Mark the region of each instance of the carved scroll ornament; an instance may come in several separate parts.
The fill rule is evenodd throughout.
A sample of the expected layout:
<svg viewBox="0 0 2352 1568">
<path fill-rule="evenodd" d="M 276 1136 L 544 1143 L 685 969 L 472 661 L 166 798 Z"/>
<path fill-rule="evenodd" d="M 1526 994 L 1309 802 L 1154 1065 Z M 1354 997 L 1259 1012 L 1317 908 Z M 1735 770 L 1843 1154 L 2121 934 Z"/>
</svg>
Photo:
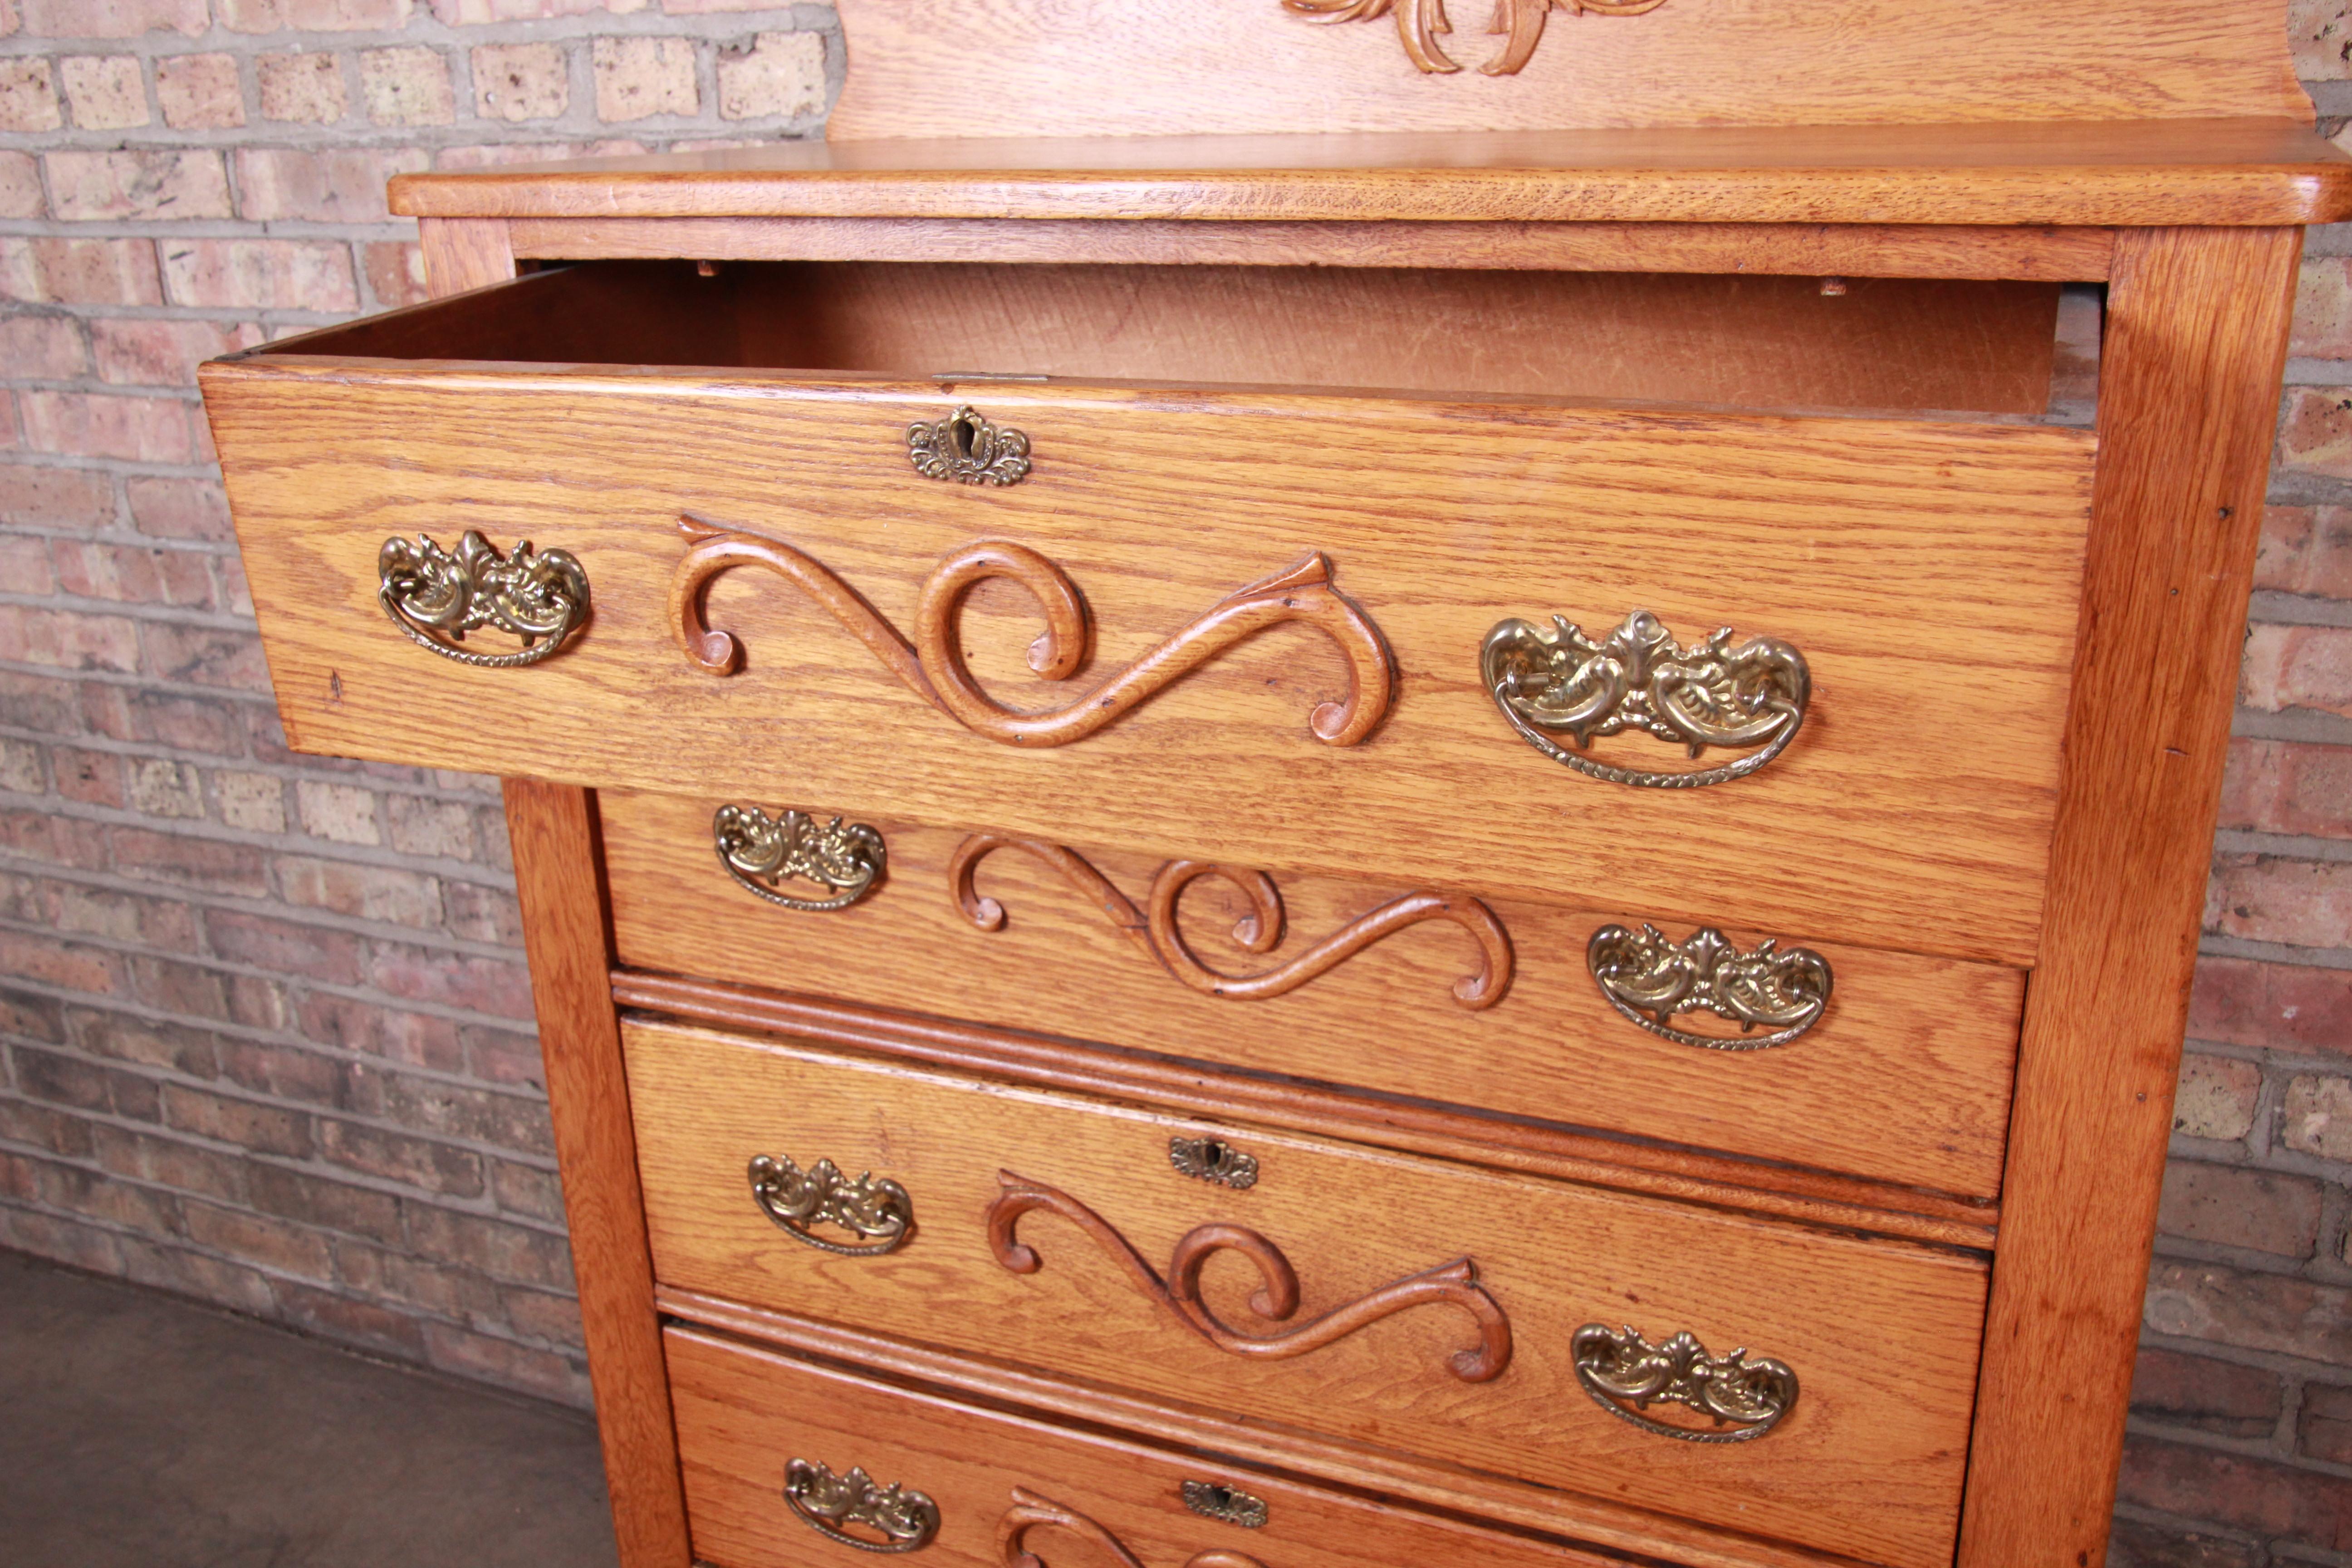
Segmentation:
<svg viewBox="0 0 2352 1568">
<path fill-rule="evenodd" d="M 1402 43 L 1409 58 L 1423 73 L 1453 73 L 1461 68 L 1440 48 L 1438 37 L 1453 32 L 1444 0 L 1282 0 L 1286 11 L 1321 22 L 1370 21 L 1394 12 Z M 1549 12 L 1556 8 L 1576 15 L 1638 16 L 1659 8 L 1666 0 L 1496 0 L 1488 33 L 1507 37 L 1502 52 L 1478 68 L 1483 74 L 1497 76 L 1517 74 L 1531 59 L 1541 38 Z"/>
<path fill-rule="evenodd" d="M 1600 1322 L 1579 1328 L 1571 1337 L 1571 1357 L 1580 1384 L 1601 1408 L 1644 1430 L 1682 1440 L 1715 1444 L 1743 1442 L 1764 1436 L 1786 1416 L 1799 1397 L 1796 1375 L 1785 1363 L 1767 1358 L 1748 1358 L 1744 1348 L 1715 1357 L 1689 1332 L 1678 1332 L 1662 1345 L 1653 1345 L 1630 1325 L 1614 1331 Z M 1672 1426 L 1638 1413 L 1659 1401 L 1679 1404 L 1712 1419 L 1717 1430 Z"/>
<path fill-rule="evenodd" d="M 1191 989 L 1228 1000 L 1265 1000 L 1296 990 L 1387 936 L 1427 921 L 1444 920 L 1466 930 L 1478 944 L 1478 967 L 1451 987 L 1457 1005 L 1478 1011 L 1498 1003 L 1511 984 L 1514 960 L 1507 931 L 1489 908 L 1475 898 L 1417 891 L 1391 900 L 1284 963 L 1251 974 L 1233 975 L 1211 968 L 1198 959 L 1179 931 L 1179 903 L 1184 889 L 1205 877 L 1223 878 L 1248 898 L 1253 910 L 1233 927 L 1233 939 L 1249 953 L 1267 954 L 1282 942 L 1286 916 L 1278 889 L 1265 873 L 1187 859 L 1163 864 L 1148 891 L 1148 916 L 1077 852 L 1045 841 L 974 834 L 962 840 L 949 866 L 950 893 L 964 916 L 983 931 L 1002 930 L 1007 918 L 1000 900 L 979 895 L 973 879 L 979 861 L 998 849 L 1015 849 L 1041 860 L 1093 901 L 1111 925 Z"/>
<path fill-rule="evenodd" d="M 1654 615 L 1637 610 L 1604 639 L 1593 639 L 1559 615 L 1549 633 L 1524 620 L 1506 620 L 1490 630 L 1480 651 L 1482 679 L 1496 707 L 1521 737 L 1545 755 L 1588 776 L 1639 787 L 1691 788 L 1744 778 L 1771 762 L 1795 739 L 1811 695 L 1809 667 L 1797 648 L 1778 639 L 1758 637 L 1734 647 L 1727 626 L 1696 647 L 1680 647 Z M 1728 763 L 1698 771 L 1662 773 L 1615 766 L 1579 754 L 1592 740 L 1633 729 L 1685 747 L 1694 761 L 1710 748 L 1762 747 Z M 1568 734 L 1577 750 L 1563 749 L 1551 736 Z"/>
<path fill-rule="evenodd" d="M 1024 1488 L 1015 1487 L 1012 1492 L 1014 1506 L 1001 1518 L 998 1533 L 999 1552 L 1004 1568 L 1048 1568 L 1045 1562 L 1027 1548 L 1027 1539 L 1034 1531 L 1060 1531 L 1089 1542 L 1118 1568 L 1146 1568 L 1112 1531 L 1077 1510 Z M 1265 1568 L 1255 1557 L 1218 1548 L 1196 1553 L 1186 1561 L 1182 1568 Z"/>
<path fill-rule="evenodd" d="M 1834 981 L 1828 960 L 1806 948 L 1780 948 L 1771 938 L 1743 954 L 1720 931 L 1706 927 L 1677 944 L 1646 923 L 1638 932 L 1614 924 L 1596 930 L 1587 946 L 1588 967 L 1603 994 L 1622 1016 L 1647 1030 L 1679 1044 L 1717 1050 L 1757 1050 L 1786 1045 L 1810 1030 L 1824 1016 Z M 1675 1014 L 1706 1010 L 1741 1026 L 1741 1037 L 1700 1035 L 1672 1026 Z"/>
<path fill-rule="evenodd" d="M 1297 1311 L 1300 1295 L 1296 1270 L 1276 1246 L 1256 1231 L 1227 1223 L 1204 1224 L 1178 1239 L 1165 1280 L 1118 1231 L 1084 1204 L 1055 1188 L 1000 1170 L 1001 1194 L 987 1211 L 989 1245 L 1001 1266 L 1018 1275 L 1035 1274 L 1044 1265 L 1034 1249 L 1014 1238 L 1020 1217 L 1040 1208 L 1073 1222 L 1123 1267 L 1138 1288 L 1170 1309 L 1186 1327 L 1220 1350 L 1238 1356 L 1284 1360 L 1313 1352 L 1391 1315 L 1427 1304 L 1448 1304 L 1467 1312 L 1477 1328 L 1478 1343 L 1450 1357 L 1452 1373 L 1466 1383 L 1483 1383 L 1500 1375 L 1511 1358 L 1510 1325 L 1499 1304 L 1477 1279 L 1475 1264 L 1466 1257 L 1402 1279 L 1307 1322 L 1265 1333 L 1249 1333 L 1223 1322 L 1200 1298 L 1200 1278 L 1210 1257 L 1222 1249 L 1236 1252 L 1256 1267 L 1263 1285 L 1248 1300 L 1253 1311 L 1276 1324 L 1287 1322 Z"/>
<path fill-rule="evenodd" d="M 1047 630 L 1030 647 L 1029 667 L 1049 681 L 1068 680 L 1085 664 L 1090 641 L 1088 614 L 1075 584 L 1052 560 L 1020 544 L 995 540 L 971 544 L 940 562 L 923 585 L 917 612 L 917 637 L 911 643 L 830 569 L 789 543 L 687 514 L 678 526 L 690 546 L 673 574 L 668 616 L 680 647 L 695 667 L 722 678 L 740 668 L 743 650 L 732 634 L 708 626 L 703 601 L 709 584 L 737 566 L 758 565 L 783 576 L 825 609 L 918 697 L 985 739 L 1033 749 L 1064 745 L 1091 735 L 1165 688 L 1263 630 L 1295 621 L 1328 635 L 1345 657 L 1349 673 L 1346 697 L 1317 707 L 1309 721 L 1316 738 L 1332 745 L 1356 745 L 1377 727 L 1391 702 L 1393 683 L 1389 650 L 1378 629 L 1359 607 L 1331 586 L 1329 561 L 1313 552 L 1283 573 L 1241 588 L 1127 668 L 1062 707 L 1031 713 L 1002 705 L 980 689 L 962 660 L 960 624 L 964 596 L 980 583 L 1003 577 L 1028 588 L 1043 610 Z"/>
</svg>

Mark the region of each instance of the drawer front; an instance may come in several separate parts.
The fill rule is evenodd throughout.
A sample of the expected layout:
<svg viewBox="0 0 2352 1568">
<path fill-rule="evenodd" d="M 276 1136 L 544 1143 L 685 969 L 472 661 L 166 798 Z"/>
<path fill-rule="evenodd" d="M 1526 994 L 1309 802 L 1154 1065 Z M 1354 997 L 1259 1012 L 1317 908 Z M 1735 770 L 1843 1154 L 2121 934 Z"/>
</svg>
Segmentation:
<svg viewBox="0 0 2352 1568">
<path fill-rule="evenodd" d="M 1904 1567 L 1948 1561 L 1953 1543 L 1987 1275 L 1973 1258 L 1254 1129 L 1223 1128 L 1072 1097 L 1006 1088 L 668 1025 L 635 1023 L 625 1037 L 656 1277 L 666 1284 L 1020 1363 L 1040 1369 Z M 1647 1404 L 1604 1394 L 1640 1381 L 1634 1362 L 1659 1373 Z M 1696 1413 L 1712 1388 L 1747 1415 L 1722 1424 Z"/>
<path fill-rule="evenodd" d="M 872 1546 L 910 1544 L 918 1563 L 971 1568 L 1020 1568 L 1023 1550 L 1050 1563 L 1119 1563 L 1119 1551 L 1154 1568 L 1395 1568 L 1401 1564 L 1474 1563 L 1499 1568 L 1599 1568 L 1623 1559 L 1545 1544 L 1270 1476 L 1258 1470 L 904 1390 L 676 1326 L 665 1335 L 695 1555 L 717 1568 L 782 1568 L 870 1563 Z M 922 1495 L 891 1527 L 826 1517 L 809 1483 L 823 1484 L 817 1467 L 837 1479 L 860 1468 L 878 1486 Z M 807 1479 L 796 1501 L 786 1490 L 795 1460 Z"/>
<path fill-rule="evenodd" d="M 887 875 L 853 902 L 826 911 L 776 908 L 766 892 L 826 902 L 836 889 L 807 875 L 770 883 L 732 872 L 715 851 L 715 826 L 736 804 L 606 791 L 599 805 L 618 954 L 625 963 L 1129 1047 L 1987 1198 L 1999 1185 L 2023 977 L 2001 966 L 1815 942 L 1790 927 L 1722 933 L 1739 957 L 1716 959 L 1714 994 L 1734 1014 L 1762 1012 L 1738 976 L 1759 975 L 1798 1024 L 1749 1027 L 1696 1004 L 1660 1023 L 1627 999 L 1661 994 L 1637 975 L 1596 979 L 1595 933 L 1640 931 L 1647 911 L 1577 910 L 1452 894 L 1407 908 L 1428 918 L 1391 928 L 1398 900 L 1430 891 L 1409 885 L 1286 875 L 1261 882 L 1207 875 L 1183 888 L 1171 926 L 1151 928 L 1152 889 L 1168 888 L 1168 862 L 1118 852 L 857 818 L 880 833 Z M 1264 914 L 1250 895 L 1268 887 L 1277 944 L 1245 949 L 1233 934 Z M 1759 958 L 1767 941 L 1817 959 L 1777 974 Z M 1692 963 L 1707 958 L 1702 931 L 1684 925 L 1663 932 Z M 1827 1005 L 1807 1012 L 1805 985 L 1826 974 Z"/>
<path fill-rule="evenodd" d="M 289 734 L 304 749 L 678 793 L 797 791 L 917 816 L 1281 869 L 1365 868 L 1539 899 L 1594 889 L 1644 910 L 1760 928 L 1792 918 L 1824 939 L 2029 963 L 2037 933 L 2094 450 L 2086 433 L 2024 426 L 983 384 L 956 387 L 270 358 L 208 368 L 205 390 Z M 583 626 L 530 647 L 487 624 L 455 651 L 541 656 L 525 668 L 479 668 L 423 645 L 447 636 L 386 619 L 383 545 L 421 534 L 451 552 L 470 529 L 504 552 L 526 539 L 575 558 L 593 602 Z M 1027 473 L 1007 485 L 926 479 L 908 431 L 966 399 L 1028 439 Z M 1686 751 L 1638 730 L 1705 705 L 1717 657 L 1758 701 L 1766 744 Z M 478 556 L 474 612 L 551 626 L 569 581 L 549 567 L 500 605 L 495 560 Z M 1555 614 L 1611 642 L 1609 655 L 1559 654 L 1584 683 L 1556 688 L 1536 664 Z M 445 567 L 417 551 L 393 563 L 415 615 L 452 614 Z M 1636 787 L 1620 773 L 1756 767 L 1710 788 Z M 1547 730 L 1496 697 L 1488 676 L 1550 702 Z M 1481 645 L 1508 621 L 1528 626 L 1487 669 Z M 1805 663 L 1802 726 L 1788 731 L 1796 679 L 1782 647 Z M 1583 702 L 1590 752 L 1559 725 Z"/>
</svg>

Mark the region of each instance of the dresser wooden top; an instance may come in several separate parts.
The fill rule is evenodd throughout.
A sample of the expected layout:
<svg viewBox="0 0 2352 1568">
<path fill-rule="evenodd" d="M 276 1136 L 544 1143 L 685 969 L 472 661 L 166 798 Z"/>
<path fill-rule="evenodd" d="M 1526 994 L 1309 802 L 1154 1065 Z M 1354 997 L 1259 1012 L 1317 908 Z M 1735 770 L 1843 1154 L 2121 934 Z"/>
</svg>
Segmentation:
<svg viewBox="0 0 2352 1568">
<path fill-rule="evenodd" d="M 2291 119 L 1968 124 L 934 140 L 876 138 L 400 175 L 390 185 L 394 213 L 428 217 L 746 217 L 1343 220 L 2153 226 L 2301 225 L 2352 217 L 2352 158 Z"/>
</svg>

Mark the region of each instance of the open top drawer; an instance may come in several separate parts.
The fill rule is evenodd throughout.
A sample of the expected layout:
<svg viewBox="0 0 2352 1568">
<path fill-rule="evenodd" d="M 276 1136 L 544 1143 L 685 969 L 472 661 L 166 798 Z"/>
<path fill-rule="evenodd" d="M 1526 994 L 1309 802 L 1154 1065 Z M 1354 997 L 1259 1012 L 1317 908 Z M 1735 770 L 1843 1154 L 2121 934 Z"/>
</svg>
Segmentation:
<svg viewBox="0 0 2352 1568">
<path fill-rule="evenodd" d="M 1275 869 L 1371 871 L 1429 885 L 1769 928 L 1798 918 L 1821 938 L 2030 963 L 2036 939 L 2094 459 L 2089 432 L 2047 422 L 2059 296 L 2047 285 L 1857 283 L 1843 300 L 1790 280 L 1290 269 L 904 266 L 590 264 L 215 362 L 203 380 L 289 739 L 304 750 L 820 809 L 842 800 L 931 820 Z"/>
</svg>

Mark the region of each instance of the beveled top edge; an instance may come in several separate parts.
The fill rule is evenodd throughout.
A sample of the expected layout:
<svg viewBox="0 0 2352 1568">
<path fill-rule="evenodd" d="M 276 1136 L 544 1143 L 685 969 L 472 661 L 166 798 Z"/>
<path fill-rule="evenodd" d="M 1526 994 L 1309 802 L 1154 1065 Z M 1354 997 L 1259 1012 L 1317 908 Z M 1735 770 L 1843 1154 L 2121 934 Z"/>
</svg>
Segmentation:
<svg viewBox="0 0 2352 1568">
<path fill-rule="evenodd" d="M 1310 219 L 2294 226 L 2352 217 L 2352 157 L 2293 119 L 2237 119 L 1950 125 L 1743 127 L 1477 132 L 794 142 L 758 147 L 404 174 L 390 182 L 392 211 L 424 217 L 854 217 Z"/>
</svg>

